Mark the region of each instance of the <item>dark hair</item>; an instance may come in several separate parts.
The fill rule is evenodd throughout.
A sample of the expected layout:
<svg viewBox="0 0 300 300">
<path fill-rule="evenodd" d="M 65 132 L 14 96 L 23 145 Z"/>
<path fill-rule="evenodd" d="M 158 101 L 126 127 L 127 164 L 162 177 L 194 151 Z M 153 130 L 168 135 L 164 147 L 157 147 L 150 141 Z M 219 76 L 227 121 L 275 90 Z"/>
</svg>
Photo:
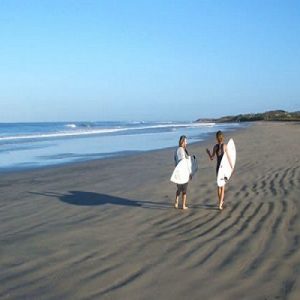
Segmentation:
<svg viewBox="0 0 300 300">
<path fill-rule="evenodd" d="M 183 146 L 182 145 L 182 144 L 187 137 L 185 135 L 181 135 L 183 136 L 180 136 L 179 143 L 179 147 Z"/>
<path fill-rule="evenodd" d="M 222 142 L 224 138 L 224 136 L 222 132 L 223 131 L 218 131 L 216 134 L 216 140 L 217 138 L 218 142 Z"/>
</svg>

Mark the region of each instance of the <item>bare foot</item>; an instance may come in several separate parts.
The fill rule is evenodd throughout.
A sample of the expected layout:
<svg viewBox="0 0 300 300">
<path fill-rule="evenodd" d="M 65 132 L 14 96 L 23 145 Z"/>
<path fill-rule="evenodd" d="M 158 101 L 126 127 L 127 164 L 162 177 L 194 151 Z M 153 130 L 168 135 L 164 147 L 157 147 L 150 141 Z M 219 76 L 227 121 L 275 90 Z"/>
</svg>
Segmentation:
<svg viewBox="0 0 300 300">
<path fill-rule="evenodd" d="M 185 210 L 189 208 L 187 206 L 182 206 L 184 207 L 181 209 Z"/>
<path fill-rule="evenodd" d="M 219 206 L 219 209 L 222 210 L 223 210 L 224 206 L 223 208 L 224 202 L 225 201 L 222 201 Z"/>
</svg>

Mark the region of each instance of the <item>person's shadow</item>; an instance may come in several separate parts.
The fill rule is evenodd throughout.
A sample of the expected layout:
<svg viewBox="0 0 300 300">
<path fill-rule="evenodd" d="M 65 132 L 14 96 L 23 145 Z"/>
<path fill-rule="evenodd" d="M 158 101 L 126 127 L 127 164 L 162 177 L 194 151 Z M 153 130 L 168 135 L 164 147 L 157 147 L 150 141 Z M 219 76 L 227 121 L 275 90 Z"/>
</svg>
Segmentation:
<svg viewBox="0 0 300 300">
<path fill-rule="evenodd" d="M 83 206 L 95 206 L 108 204 L 113 205 L 125 206 L 136 207 L 142 207 L 156 209 L 166 209 L 170 207 L 170 203 L 143 201 L 131 200 L 110 195 L 91 192 L 77 191 L 69 191 L 68 194 L 62 194 L 50 192 L 41 193 L 31 192 L 33 194 L 43 195 L 44 196 L 57 198 L 61 201 L 68 204 L 72 205 Z"/>
<path fill-rule="evenodd" d="M 100 194 L 92 192 L 74 191 L 70 191 L 69 194 L 61 195 L 59 198 L 61 201 L 69 204 L 83 206 L 94 206 L 108 204 L 126 206 L 140 207 L 142 205 L 138 201 L 125 199 L 126 198 L 121 198 L 104 194 Z"/>
</svg>

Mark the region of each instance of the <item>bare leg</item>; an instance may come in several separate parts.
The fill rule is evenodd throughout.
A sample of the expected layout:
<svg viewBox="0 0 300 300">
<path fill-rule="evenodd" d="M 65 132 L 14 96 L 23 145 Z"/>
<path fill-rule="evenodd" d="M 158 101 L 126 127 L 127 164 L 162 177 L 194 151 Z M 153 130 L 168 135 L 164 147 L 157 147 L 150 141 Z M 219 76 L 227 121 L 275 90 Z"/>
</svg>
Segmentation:
<svg viewBox="0 0 300 300">
<path fill-rule="evenodd" d="M 186 205 L 186 200 L 187 196 L 186 198 L 186 193 L 182 193 L 182 199 L 183 205 L 183 209 L 187 209 L 188 207 Z"/>
<path fill-rule="evenodd" d="M 179 197 L 178 192 L 176 192 L 176 196 L 174 206 L 177 210 L 178 207 L 178 203 Z"/>
<path fill-rule="evenodd" d="M 218 187 L 217 191 L 218 195 L 218 205 L 220 209 L 221 197 L 221 187 Z"/>
<path fill-rule="evenodd" d="M 225 186 L 218 188 L 219 204 L 219 209 L 221 210 L 223 209 L 224 199 L 225 190 Z"/>
</svg>

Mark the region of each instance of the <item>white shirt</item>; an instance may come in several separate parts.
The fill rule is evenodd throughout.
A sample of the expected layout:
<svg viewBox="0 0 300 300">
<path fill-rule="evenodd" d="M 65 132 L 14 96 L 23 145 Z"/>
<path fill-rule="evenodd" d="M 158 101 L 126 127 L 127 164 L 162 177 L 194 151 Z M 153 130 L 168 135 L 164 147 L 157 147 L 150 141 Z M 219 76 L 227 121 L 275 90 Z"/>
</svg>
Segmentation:
<svg viewBox="0 0 300 300">
<path fill-rule="evenodd" d="M 185 151 L 183 147 L 178 147 L 175 153 L 174 157 L 175 161 L 175 165 L 176 165 L 180 162 L 179 161 L 185 158 L 188 158 L 188 156 Z"/>
</svg>

